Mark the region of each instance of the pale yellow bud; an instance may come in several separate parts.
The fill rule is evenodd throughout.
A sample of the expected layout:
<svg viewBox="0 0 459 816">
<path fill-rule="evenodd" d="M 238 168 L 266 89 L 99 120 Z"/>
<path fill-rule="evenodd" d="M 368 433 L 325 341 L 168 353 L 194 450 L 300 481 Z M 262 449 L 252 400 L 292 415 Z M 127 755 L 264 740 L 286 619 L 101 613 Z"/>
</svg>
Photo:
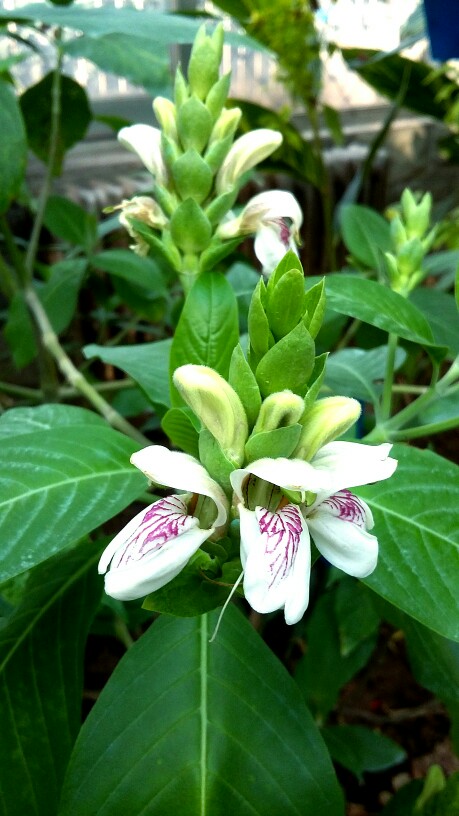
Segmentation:
<svg viewBox="0 0 459 816">
<path fill-rule="evenodd" d="M 282 142 L 282 136 L 279 132 L 269 129 L 258 129 L 243 135 L 234 143 L 224 161 L 217 175 L 216 182 L 217 195 L 233 189 L 243 174 L 265 159 L 279 147 Z"/>
<path fill-rule="evenodd" d="M 301 423 L 304 427 L 297 446 L 292 457 L 309 461 L 320 448 L 344 434 L 356 421 L 360 417 L 361 407 L 357 400 L 342 396 L 334 396 L 317 401 L 302 419 Z"/>
<path fill-rule="evenodd" d="M 153 103 L 153 109 L 159 124 L 164 133 L 171 139 L 176 142 L 178 142 L 176 119 L 176 109 L 174 103 L 169 99 L 162 97 L 156 97 Z"/>
</svg>

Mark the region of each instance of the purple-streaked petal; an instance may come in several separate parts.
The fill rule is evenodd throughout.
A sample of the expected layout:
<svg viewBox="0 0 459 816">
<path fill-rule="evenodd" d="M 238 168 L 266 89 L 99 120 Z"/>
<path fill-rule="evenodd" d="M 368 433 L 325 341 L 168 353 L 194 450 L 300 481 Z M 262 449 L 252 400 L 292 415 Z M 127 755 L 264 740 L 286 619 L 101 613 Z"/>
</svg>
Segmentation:
<svg viewBox="0 0 459 816">
<path fill-rule="evenodd" d="M 207 496 L 213 500 L 217 509 L 217 517 L 214 523 L 214 527 L 219 527 L 226 522 L 228 510 L 228 501 L 220 485 L 211 478 L 204 467 L 193 456 L 177 451 L 171 451 L 164 446 L 152 445 L 138 451 L 131 456 L 131 463 L 141 470 L 148 478 L 156 484 L 201 495 Z"/>
<path fill-rule="evenodd" d="M 317 452 L 311 461 L 311 465 L 317 472 L 322 474 L 328 483 L 323 492 L 315 490 L 318 495 L 318 500 L 322 501 L 326 495 L 331 495 L 343 489 L 359 486 L 387 479 L 393 474 L 397 466 L 397 461 L 389 456 L 392 445 L 386 443 L 376 446 L 371 446 L 357 443 L 336 441 L 327 444 Z"/>
<path fill-rule="evenodd" d="M 254 251 L 257 258 L 261 264 L 263 273 L 266 277 L 270 276 L 287 251 L 292 250 L 298 255 L 298 251 L 290 227 L 286 221 L 282 218 L 277 218 L 261 225 L 257 231 L 254 243 Z"/>
<path fill-rule="evenodd" d="M 318 550 L 332 564 L 352 576 L 362 578 L 370 574 L 376 567 L 378 555 L 378 542 L 376 537 L 367 531 L 373 527 L 373 518 L 370 509 L 366 503 L 345 489 L 326 499 L 318 507 L 310 509 L 307 519 L 308 526 Z"/>
<path fill-rule="evenodd" d="M 275 513 L 262 508 L 250 511 L 240 506 L 241 532 L 241 558 L 244 569 L 244 590 L 247 601 L 255 610 L 261 613 L 271 612 L 285 607 L 286 619 L 288 623 L 298 622 L 305 610 L 309 599 L 309 581 L 310 567 L 309 536 L 306 524 L 297 505 L 290 504 Z"/>
<path fill-rule="evenodd" d="M 99 563 L 99 573 L 105 573 L 110 563 L 110 568 L 105 578 L 105 590 L 110 596 L 122 600 L 130 600 L 142 597 L 158 589 L 176 577 L 192 555 L 208 537 L 212 531 L 199 528 L 197 519 L 187 514 L 187 507 L 183 496 L 174 495 L 154 503 L 137 514 L 113 540 L 104 551 Z"/>
</svg>

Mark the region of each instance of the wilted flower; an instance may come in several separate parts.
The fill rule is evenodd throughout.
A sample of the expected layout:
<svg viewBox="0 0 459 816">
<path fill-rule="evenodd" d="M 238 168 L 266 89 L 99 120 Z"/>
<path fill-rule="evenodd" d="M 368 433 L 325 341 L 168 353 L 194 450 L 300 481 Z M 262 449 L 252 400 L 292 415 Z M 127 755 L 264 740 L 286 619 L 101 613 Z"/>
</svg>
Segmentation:
<svg viewBox="0 0 459 816">
<path fill-rule="evenodd" d="M 181 452 L 173 452 L 164 447 L 153 445 L 132 454 L 131 462 L 157 484 L 187 492 L 160 499 L 138 513 L 113 540 L 104 551 L 99 563 L 99 573 L 105 573 L 105 589 L 108 595 L 121 600 L 130 600 L 142 597 L 157 590 L 176 577 L 199 547 L 220 527 L 227 522 L 228 502 L 222 489 L 208 474 L 204 467 L 193 457 Z"/>
<path fill-rule="evenodd" d="M 148 196 L 137 196 L 129 200 L 124 200 L 112 209 L 121 211 L 119 218 L 120 223 L 125 227 L 131 237 L 135 239 L 135 244 L 131 245 L 131 249 L 138 254 L 144 256 L 148 254 L 149 250 L 149 245 L 139 234 L 130 221 L 131 217 L 157 230 L 161 230 L 167 225 L 168 221 L 161 208 L 155 200 Z"/>
<path fill-rule="evenodd" d="M 348 488 L 385 479 L 392 475 L 398 463 L 388 455 L 392 445 L 386 444 L 374 447 L 347 442 L 332 442 L 321 449 L 310 463 L 295 459 L 262 459 L 232 473 L 231 482 L 240 502 L 241 559 L 244 570 L 244 590 L 247 600 L 255 610 L 264 613 L 284 608 L 286 623 L 293 624 L 302 618 L 309 601 L 309 580 L 311 563 L 310 534 L 317 548 L 330 563 L 353 576 L 362 578 L 370 574 L 376 567 L 378 552 L 377 538 L 369 532 L 373 526 L 372 512 L 365 502 L 352 494 Z"/>
</svg>

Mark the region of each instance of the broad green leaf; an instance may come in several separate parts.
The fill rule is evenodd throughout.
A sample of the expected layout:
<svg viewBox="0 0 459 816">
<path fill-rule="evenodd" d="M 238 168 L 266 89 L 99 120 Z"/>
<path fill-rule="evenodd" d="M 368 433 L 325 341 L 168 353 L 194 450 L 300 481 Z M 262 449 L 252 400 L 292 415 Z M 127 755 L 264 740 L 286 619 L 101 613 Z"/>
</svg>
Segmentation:
<svg viewBox="0 0 459 816">
<path fill-rule="evenodd" d="M 96 64 L 102 70 L 126 78 L 132 83 L 146 89 L 152 96 L 168 94 L 171 83 L 168 48 L 164 47 L 160 49 L 152 47 L 152 43 L 149 38 L 122 33 L 112 33 L 104 36 L 92 37 L 88 36 L 76 38 L 64 44 L 64 51 L 68 56 L 85 58 Z"/>
<path fill-rule="evenodd" d="M 0 80 L 0 128 L 2 135 L 0 143 L 0 213 L 4 213 L 8 208 L 12 200 L 18 192 L 25 173 L 27 154 L 27 145 L 25 129 L 20 109 L 12 85 L 8 82 Z"/>
<path fill-rule="evenodd" d="M 33 326 L 26 303 L 21 292 L 17 292 L 13 297 L 7 311 L 7 320 L 4 330 L 4 335 L 11 352 L 15 366 L 20 369 L 32 361 L 36 354 L 36 344 Z"/>
<path fill-rule="evenodd" d="M 367 662 L 376 645 L 377 636 L 374 634 L 362 641 L 350 654 L 342 655 L 338 626 L 339 622 L 336 613 L 336 586 L 330 590 L 321 596 L 314 607 L 306 625 L 307 651 L 298 664 L 295 674 L 295 678 L 308 704 L 318 720 L 323 722 L 336 703 L 340 690 Z"/>
<path fill-rule="evenodd" d="M 65 75 L 61 75 L 60 113 L 57 146 L 53 171 L 56 176 L 61 173 L 64 156 L 67 150 L 83 138 L 92 118 L 88 100 L 85 90 L 75 80 Z M 39 159 L 46 163 L 49 157 L 52 114 L 52 101 L 53 73 L 48 73 L 45 77 L 25 91 L 20 98 L 20 104 L 25 123 L 29 145 L 31 149 Z"/>
<path fill-rule="evenodd" d="M 249 438 L 245 446 L 245 453 L 248 462 L 252 462 L 265 457 L 274 458 L 291 456 L 297 446 L 303 428 L 300 424 L 296 423 L 286 427 L 281 427 L 265 432 L 259 432 Z"/>
<path fill-rule="evenodd" d="M 357 204 L 348 204 L 342 207 L 340 214 L 343 239 L 347 248 L 354 258 L 368 268 L 375 270 L 379 269 L 384 252 L 391 250 L 390 227 L 389 222 L 375 211 L 365 206 Z"/>
<path fill-rule="evenodd" d="M 228 598 L 232 587 L 219 576 L 212 580 L 210 575 L 204 575 L 203 571 L 212 571 L 214 560 L 210 555 L 199 550 L 189 561 L 185 567 L 176 578 L 146 598 L 143 604 L 144 609 L 178 617 L 196 617 L 223 605 Z M 214 567 L 213 575 L 220 575 Z M 239 573 L 241 568 L 239 561 Z"/>
<path fill-rule="evenodd" d="M 98 549 L 92 542 L 49 560 L 30 574 L 23 601 L 0 631 L 0 716 L 2 724 L 0 740 L 0 759 L 2 770 L 2 791 L 0 811 L 4 816 L 46 816 L 57 811 L 61 787 L 72 748 L 80 727 L 83 683 L 83 663 L 86 635 L 101 594 L 101 581 L 97 574 Z"/>
<path fill-rule="evenodd" d="M 424 315 L 410 302 L 399 294 L 376 282 L 352 275 L 332 274 L 326 276 L 327 305 L 334 310 L 371 324 L 390 333 L 394 333 L 407 340 L 427 346 L 434 346 L 435 342 L 432 331 Z"/>
<path fill-rule="evenodd" d="M 3 413 L 0 417 L 0 437 L 13 437 L 38 431 L 49 430 L 61 426 L 95 425 L 106 428 L 106 421 L 99 415 L 91 411 L 77 406 L 58 404 L 46 404 L 41 406 L 13 408 Z"/>
<path fill-rule="evenodd" d="M 37 289 L 41 301 L 46 311 L 55 332 L 59 334 L 67 328 L 73 318 L 77 305 L 80 288 L 83 281 L 86 269 L 86 259 L 74 259 L 72 260 L 63 260 L 51 266 L 51 274 L 49 280 L 42 286 Z"/>
<path fill-rule="evenodd" d="M 121 369 L 134 379 L 150 400 L 156 406 L 170 407 L 168 368 L 171 340 L 166 339 L 157 342 L 131 346 L 107 347 L 91 344 L 83 348 L 83 353 L 87 358 L 98 357 L 104 362 L 111 364 Z"/>
<path fill-rule="evenodd" d="M 266 398 L 269 394 L 288 389 L 301 396 L 305 394 L 308 382 L 314 367 L 315 358 L 314 353 L 315 349 L 313 339 L 302 322 L 300 324 L 271 348 L 262 358 L 256 369 L 256 377 L 262 396 Z"/>
<path fill-rule="evenodd" d="M 368 351 L 357 348 L 349 348 L 340 350 L 329 355 L 325 369 L 324 386 L 336 395 L 349 396 L 363 401 L 376 403 L 381 392 L 386 371 L 387 351 L 387 346 L 381 346 Z M 395 371 L 402 365 L 406 357 L 406 352 L 399 346 L 396 351 L 395 366 Z"/>
<path fill-rule="evenodd" d="M 323 728 L 321 732 L 332 757 L 338 763 L 356 775 L 360 782 L 362 782 L 364 772 L 374 772 L 381 771 L 403 762 L 406 757 L 405 751 L 392 740 L 382 734 L 374 732 L 368 728 L 358 725 L 336 725 Z"/>
<path fill-rule="evenodd" d="M 214 816 L 223 812 L 246 816 L 343 816 L 342 798 L 319 733 L 292 679 L 235 607 L 228 608 L 215 642 L 208 644 L 216 622 L 217 614 L 191 619 L 158 619 L 125 655 L 82 728 L 66 778 L 59 816 L 118 816 L 128 808 L 130 816 L 185 813 L 189 816 Z"/>
<path fill-rule="evenodd" d="M 122 278 L 134 284 L 140 288 L 149 290 L 158 297 L 166 297 L 167 294 L 162 274 L 158 266 L 151 258 L 139 256 L 127 249 L 110 249 L 94 255 L 91 260 L 91 265 L 102 270 L 114 276 Z"/>
<path fill-rule="evenodd" d="M 459 353 L 459 316 L 454 295 L 428 287 L 420 287 L 412 292 L 409 299 L 426 317 L 432 329 L 436 343 L 448 347 L 449 351 L 448 356 L 454 359 Z"/>
<path fill-rule="evenodd" d="M 74 202 L 61 196 L 51 196 L 47 202 L 44 217 L 44 224 L 53 235 L 72 245 L 83 248 L 89 253 L 97 239 L 97 221 L 94 215 L 88 212 Z"/>
<path fill-rule="evenodd" d="M 170 359 L 170 376 L 179 366 L 190 363 L 208 366 L 216 370 L 225 378 L 228 374 L 231 356 L 239 338 L 237 304 L 233 290 L 225 278 L 217 273 L 203 273 L 195 282 L 185 302 L 172 344 Z M 181 405 L 181 400 L 175 392 L 171 398 Z"/>
<path fill-rule="evenodd" d="M 459 466 L 429 451 L 401 446 L 394 446 L 392 454 L 398 461 L 398 468 L 391 478 L 373 485 L 356 489 L 356 493 L 368 503 L 373 513 L 375 522 L 374 533 L 379 539 L 379 560 L 375 572 L 363 580 L 376 592 L 409 615 L 446 638 L 459 641 L 459 621 L 457 613 L 457 588 L 459 584 Z"/>
<path fill-rule="evenodd" d="M 27 570 L 77 541 L 124 508 L 145 489 L 145 477 L 129 464 L 130 456 L 138 446 L 130 440 L 110 428 L 95 426 L 91 419 L 89 424 L 83 422 L 2 439 L 0 454 L 0 526 L 2 530 L 2 558 L 0 576 L 0 582 Z"/>
<path fill-rule="evenodd" d="M 440 396 L 423 410 L 416 418 L 418 425 L 443 422 L 459 417 L 459 393 L 456 391 L 446 396 Z"/>
<path fill-rule="evenodd" d="M 132 7 L 116 8 L 108 6 L 90 9 L 91 13 L 79 4 L 68 8 L 53 8 L 44 3 L 31 3 L 11 11 L 0 11 L 0 19 L 16 22 L 38 21 L 50 25 L 73 29 L 95 37 L 104 36 L 115 33 L 126 34 L 149 39 L 153 50 L 161 46 L 172 45 L 178 43 L 192 43 L 198 30 L 202 23 L 202 19 L 195 19 L 187 15 L 180 15 L 161 13 L 154 8 L 138 10 Z M 245 46 L 258 50 L 267 50 L 260 43 L 244 34 L 229 32 L 225 34 L 226 42 Z M 208 23 L 209 34 L 212 28 Z"/>
</svg>

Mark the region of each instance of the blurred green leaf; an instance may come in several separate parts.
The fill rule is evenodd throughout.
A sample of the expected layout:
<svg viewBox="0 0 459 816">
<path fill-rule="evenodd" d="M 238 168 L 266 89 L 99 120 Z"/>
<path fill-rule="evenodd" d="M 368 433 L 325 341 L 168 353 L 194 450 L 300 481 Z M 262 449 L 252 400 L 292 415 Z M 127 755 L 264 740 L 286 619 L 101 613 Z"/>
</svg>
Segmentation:
<svg viewBox="0 0 459 816">
<path fill-rule="evenodd" d="M 27 144 L 25 128 L 19 105 L 15 95 L 14 89 L 9 82 L 0 79 L 0 128 L 2 135 L 0 142 L 0 213 L 4 213 L 8 208 L 11 202 L 19 191 L 25 173 L 27 156 Z"/>
<path fill-rule="evenodd" d="M 89 254 L 97 240 L 97 218 L 69 199 L 64 197 L 55 195 L 48 198 L 44 215 L 44 224 L 52 234 L 73 246 L 81 247 Z"/>
<path fill-rule="evenodd" d="M 438 344 L 449 348 L 448 357 L 453 358 L 459 354 L 459 317 L 454 295 L 437 290 L 431 287 L 419 287 L 411 293 L 410 300 L 426 317 L 432 329 L 435 340 Z"/>
<path fill-rule="evenodd" d="M 318 816 L 343 816 L 342 796 L 319 733 L 292 679 L 237 609 L 228 607 L 215 643 L 208 643 L 217 619 L 217 614 L 189 619 L 159 618 L 124 656 L 101 695 L 81 731 L 66 778 L 59 816 L 88 816 L 96 813 L 117 816 L 128 808 L 130 816 L 149 812 L 169 816 L 181 811 L 190 816 L 208 816 L 222 812 L 248 816 Z"/>
<path fill-rule="evenodd" d="M 65 154 L 68 149 L 83 138 L 92 119 L 92 115 L 87 96 L 85 91 L 74 79 L 62 74 L 61 79 L 60 112 L 56 155 L 53 169 L 54 175 L 60 175 Z M 47 163 L 49 155 L 52 114 L 53 80 L 53 73 L 48 73 L 45 77 L 25 91 L 20 98 L 20 105 L 26 128 L 29 146 L 38 158 Z"/>
<path fill-rule="evenodd" d="M 386 370 L 388 346 L 380 346 L 370 350 L 355 348 L 342 349 L 329 355 L 325 369 L 324 386 L 330 390 L 332 394 L 346 396 L 375 404 L 381 392 Z M 403 363 L 406 358 L 406 352 L 400 346 L 396 351 L 394 369 L 397 370 Z"/>
<path fill-rule="evenodd" d="M 169 409 L 162 419 L 161 426 L 171 441 L 173 445 L 179 448 L 185 452 L 199 459 L 199 453 L 198 430 L 195 426 L 195 422 L 193 413 L 188 407 L 182 407 Z"/>
<path fill-rule="evenodd" d="M 406 754 L 404 750 L 392 740 L 382 734 L 372 731 L 368 728 L 358 725 L 336 725 L 324 727 L 321 732 L 333 760 L 337 762 L 357 776 L 359 781 L 363 783 L 363 773 L 368 772 L 375 772 L 385 770 L 404 761 Z"/>
<path fill-rule="evenodd" d="M 346 247 L 356 260 L 372 270 L 376 270 L 380 268 L 384 252 L 391 250 L 390 227 L 389 222 L 375 211 L 365 206 L 357 204 L 346 204 L 341 209 L 340 214 L 342 234 Z"/>
<path fill-rule="evenodd" d="M 380 616 L 372 600 L 372 594 L 360 581 L 345 575 L 336 585 L 335 609 L 340 645 L 340 652 L 344 658 L 349 654 L 365 640 L 376 633 L 379 627 Z"/>
<path fill-rule="evenodd" d="M 76 406 L 51 403 L 29 408 L 25 407 L 12 408 L 0 415 L 0 437 L 13 437 L 38 431 L 49 430 L 59 426 L 95 425 L 106 428 L 106 421 L 99 415 L 86 409 Z"/>
<path fill-rule="evenodd" d="M 0 741 L 0 759 L 2 770 L 2 813 L 9 816 L 22 816 L 29 814 L 48 816 L 57 810 L 61 787 L 72 748 L 80 727 L 83 683 L 83 663 L 86 635 L 101 594 L 102 583 L 97 574 L 98 549 L 92 542 L 51 559 L 32 572 L 27 584 L 24 599 L 0 632 L 0 674 L 2 685 L 0 700 L 0 715 L 2 726 Z"/>
</svg>

